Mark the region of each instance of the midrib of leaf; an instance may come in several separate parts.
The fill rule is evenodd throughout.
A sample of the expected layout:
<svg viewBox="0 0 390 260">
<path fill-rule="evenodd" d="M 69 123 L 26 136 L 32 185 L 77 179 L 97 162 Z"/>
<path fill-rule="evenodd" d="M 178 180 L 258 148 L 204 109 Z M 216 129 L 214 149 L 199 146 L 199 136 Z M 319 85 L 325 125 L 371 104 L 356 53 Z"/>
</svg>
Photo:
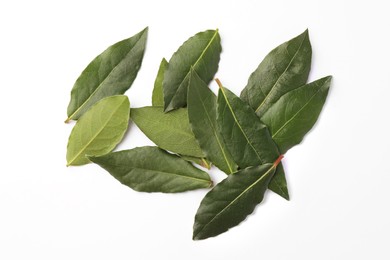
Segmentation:
<svg viewBox="0 0 390 260">
<path fill-rule="evenodd" d="M 217 28 L 214 34 L 210 40 L 207 45 L 202 52 L 196 61 L 190 68 L 190 69 L 186 74 L 182 81 L 180 82 L 179 87 L 182 85 L 185 80 L 189 75 L 191 71 L 191 67 L 196 67 L 196 66 L 200 61 L 203 57 L 204 55 L 211 45 L 215 38 L 218 33 L 218 29 Z M 176 92 L 172 98 L 172 99 L 176 96 L 177 92 Z"/>
<path fill-rule="evenodd" d="M 117 67 L 131 54 L 134 49 L 136 45 L 138 45 L 139 42 L 143 35 L 144 34 L 142 34 L 135 44 L 125 56 L 124 58 L 120 60 L 101 82 L 98 86 L 86 100 L 81 104 L 77 110 L 68 117 L 65 121 L 65 123 L 67 123 L 72 119 L 74 115 L 78 113 L 85 105 L 95 94 L 101 87 L 102 85 L 113 72 L 116 71 Z"/>
<path fill-rule="evenodd" d="M 209 121 L 214 135 L 217 141 L 218 145 L 219 146 L 225 160 L 229 169 L 230 173 L 234 173 L 233 172 L 232 168 L 227 158 L 226 154 L 218 137 L 216 129 L 215 129 L 213 124 L 213 120 L 211 120 L 210 116 L 207 109 L 206 108 L 204 102 L 202 98 L 200 98 L 202 106 L 204 109 L 205 113 L 207 116 L 208 121 Z M 198 94 L 199 96 L 199 91 Z"/>
<path fill-rule="evenodd" d="M 294 120 L 299 113 L 303 110 L 305 109 L 305 108 L 312 100 L 321 90 L 323 88 L 318 88 L 320 89 L 316 92 L 314 94 L 305 104 L 302 108 L 297 111 L 294 115 L 275 132 L 276 133 L 272 135 L 272 138 L 275 138 L 279 133 L 284 128 L 293 120 Z"/>
<path fill-rule="evenodd" d="M 124 99 L 116 108 L 111 114 L 106 121 L 98 131 L 90 140 L 72 159 L 67 164 L 67 166 L 71 165 L 71 163 L 79 157 L 81 153 L 85 151 L 88 147 L 96 138 L 103 130 L 108 123 L 110 120 L 111 122 L 112 117 L 117 111 L 121 105 L 126 101 Z"/>
<path fill-rule="evenodd" d="M 262 102 L 255 111 L 257 113 L 264 104 L 269 98 L 270 94 L 271 94 L 273 89 L 274 89 L 281 78 L 285 73 L 289 67 L 290 67 L 292 62 L 295 58 L 297 54 L 300 50 L 307 36 L 307 34 L 306 33 L 302 41 L 301 42 L 299 47 L 296 52 L 295 52 L 288 65 L 283 72 L 278 78 L 277 80 L 271 88 L 271 89 L 266 96 Z"/>
<path fill-rule="evenodd" d="M 225 93 L 224 92 L 223 87 L 220 87 L 221 91 L 230 110 L 237 125 L 243 134 L 247 142 L 254 151 L 261 162 L 263 161 L 261 157 L 258 153 L 256 149 L 254 148 L 252 144 L 249 140 L 246 134 L 242 128 L 236 117 L 236 116 L 227 98 Z"/>
<path fill-rule="evenodd" d="M 136 167 L 130 167 L 131 169 L 138 170 L 145 170 L 153 172 L 158 173 L 164 174 L 170 176 L 168 175 L 172 175 L 177 176 L 182 178 L 186 178 L 198 181 L 210 183 L 211 185 L 211 181 L 199 178 L 192 177 L 190 176 L 182 175 L 174 173 L 167 172 L 155 170 L 153 169 L 142 168 Z M 125 176 L 129 175 L 131 173 L 127 173 Z"/>
<path fill-rule="evenodd" d="M 199 234 L 205 227 L 209 225 L 220 215 L 227 209 L 237 201 L 241 196 L 247 192 L 254 186 L 271 172 L 271 170 L 276 168 L 276 166 L 274 163 L 267 171 L 267 172 L 258 179 L 252 184 L 249 186 L 242 192 L 233 200 L 226 206 L 217 214 L 205 225 L 202 228 L 197 234 Z"/>
</svg>

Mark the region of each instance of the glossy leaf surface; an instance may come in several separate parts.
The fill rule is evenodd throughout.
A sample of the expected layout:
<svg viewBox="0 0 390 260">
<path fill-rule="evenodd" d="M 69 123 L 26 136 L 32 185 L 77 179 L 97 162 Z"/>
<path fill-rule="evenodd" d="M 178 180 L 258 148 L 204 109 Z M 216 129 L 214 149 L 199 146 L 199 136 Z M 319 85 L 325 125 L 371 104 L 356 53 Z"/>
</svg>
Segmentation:
<svg viewBox="0 0 390 260">
<path fill-rule="evenodd" d="M 300 35 L 282 44 L 271 51 L 264 59 L 257 68 L 251 75 L 246 86 L 240 95 L 243 100 L 249 103 L 258 116 L 262 116 L 269 108 L 273 104 L 284 94 L 306 83 L 310 71 L 312 51 L 308 33 L 308 29 Z"/>
<path fill-rule="evenodd" d="M 193 69 L 191 73 L 188 94 L 188 115 L 191 128 L 195 136 L 207 159 L 208 159 L 216 166 L 223 171 L 228 174 L 236 172 L 237 166 L 228 150 L 222 137 L 217 128 L 217 124 L 216 120 L 217 114 L 217 99 L 215 95 L 197 74 Z"/>
<path fill-rule="evenodd" d="M 162 106 L 164 105 L 163 90 L 163 83 L 165 70 L 167 69 L 168 65 L 168 63 L 165 58 L 163 58 L 160 64 L 160 66 L 154 83 L 154 87 L 152 95 L 152 105 L 155 106 Z"/>
<path fill-rule="evenodd" d="M 281 153 L 285 153 L 292 147 L 300 143 L 305 135 L 313 126 L 317 120 L 324 104 L 330 87 L 331 77 L 329 76 L 300 87 L 284 95 L 266 112 L 262 118 L 262 121 L 269 126 L 272 136 L 278 146 Z"/>
<path fill-rule="evenodd" d="M 168 153 L 156 147 L 138 147 L 133 149 L 116 152 L 97 157 L 89 157 L 90 160 L 99 165 L 110 173 L 114 177 L 123 184 L 137 191 L 148 192 L 156 192 L 173 193 L 202 188 L 206 188 L 211 187 L 212 183 L 208 174 L 198 169 L 179 157 Z"/>
<path fill-rule="evenodd" d="M 84 155 L 102 155 L 112 151 L 115 147 L 122 139 L 128 127 L 130 104 L 128 98 L 122 95 L 118 95 L 105 98 L 101 100 L 91 107 L 77 122 L 70 135 L 67 148 L 67 165 L 81 165 L 90 162 Z"/>
<path fill-rule="evenodd" d="M 143 107 L 141 108 L 133 108 L 131 111 L 131 117 L 134 122 L 146 136 L 158 146 L 163 149 L 182 155 L 186 155 L 196 157 L 203 158 L 204 154 L 199 146 L 191 129 L 189 124 L 187 108 L 178 109 L 169 113 L 164 113 L 163 108 L 161 107 Z"/>
<path fill-rule="evenodd" d="M 199 240 L 218 235 L 237 225 L 244 220 L 248 215 L 252 213 L 256 206 L 263 200 L 264 194 L 275 171 L 275 164 L 265 164 L 260 166 L 252 167 L 247 168 L 229 176 L 217 185 L 209 192 L 206 195 L 202 201 L 196 214 L 193 232 L 193 240 Z"/>
<path fill-rule="evenodd" d="M 220 59 L 221 45 L 218 30 L 209 30 L 207 31 L 201 32 L 188 39 L 173 55 L 169 61 L 169 65 L 164 75 L 163 87 L 164 97 L 164 109 L 166 112 L 177 108 L 184 107 L 187 103 L 187 94 L 190 72 L 192 66 L 202 80 L 207 84 L 212 80 L 218 68 L 218 64 Z"/>
<path fill-rule="evenodd" d="M 131 86 L 137 74 L 142 62 L 147 38 L 147 32 L 147 28 L 130 38 L 121 41 L 111 46 L 93 60 L 84 70 L 76 81 L 71 92 L 71 99 L 67 109 L 68 118 L 66 122 L 70 120 L 76 120 L 94 104 L 102 98 L 115 95 L 122 94 Z"/>
</svg>

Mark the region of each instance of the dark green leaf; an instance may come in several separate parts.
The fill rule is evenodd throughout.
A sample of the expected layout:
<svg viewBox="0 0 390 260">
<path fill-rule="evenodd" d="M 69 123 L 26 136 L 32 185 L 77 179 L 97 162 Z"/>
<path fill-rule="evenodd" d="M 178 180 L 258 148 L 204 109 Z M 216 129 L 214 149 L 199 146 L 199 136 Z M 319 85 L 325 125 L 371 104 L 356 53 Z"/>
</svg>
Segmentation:
<svg viewBox="0 0 390 260">
<path fill-rule="evenodd" d="M 251 166 L 255 166 L 272 162 L 279 156 L 278 148 L 272 139 L 268 129 L 260 120 L 253 110 L 248 105 L 219 83 L 220 87 L 217 103 L 218 103 L 217 110 L 217 122 L 219 130 L 234 160 L 241 169 Z M 279 170 L 271 182 L 270 189 L 286 199 L 286 193 L 288 194 L 284 171 Z M 283 176 L 277 176 L 281 174 Z"/>
<path fill-rule="evenodd" d="M 184 107 L 187 102 L 187 92 L 191 66 L 193 67 L 203 81 L 207 84 L 212 80 L 217 70 L 221 52 L 220 37 L 217 30 L 207 30 L 209 31 L 201 32 L 190 38 L 175 52 L 169 61 L 169 65 L 165 73 L 163 82 L 164 102 L 164 109 L 166 112 L 177 108 Z"/>
<path fill-rule="evenodd" d="M 310 71 L 312 51 L 308 33 L 308 29 L 305 32 L 298 36 L 272 50 L 264 59 L 256 70 L 251 74 L 247 85 L 241 93 L 241 97 L 244 101 L 248 102 L 255 111 L 258 116 L 262 116 L 269 108 L 273 104 L 284 94 L 306 83 Z"/>
<path fill-rule="evenodd" d="M 176 155 L 170 154 L 156 147 L 139 147 L 129 150 L 121 151 L 108 154 L 98 157 L 89 157 L 90 160 L 99 165 L 110 173 L 114 177 L 123 184 L 137 191 L 150 192 L 157 192 L 172 193 L 210 187 L 212 183 L 208 174 L 196 168 Z"/>
<path fill-rule="evenodd" d="M 162 107 L 143 107 L 141 108 L 135 108 L 131 110 L 131 117 L 134 122 L 148 138 L 161 148 L 181 155 L 186 155 L 196 157 L 203 158 L 204 154 L 198 144 L 190 127 L 188 119 L 188 113 L 186 108 L 178 109 L 169 113 L 164 113 Z"/>
<path fill-rule="evenodd" d="M 248 215 L 252 213 L 256 206 L 263 200 L 264 194 L 271 179 L 275 171 L 275 164 L 265 164 L 260 166 L 250 167 L 230 175 L 224 180 L 217 185 L 204 197 L 196 214 L 193 233 L 193 240 L 199 240 L 218 235 L 237 225 L 244 220 Z"/>
<path fill-rule="evenodd" d="M 283 198 L 287 200 L 289 200 L 289 194 L 287 184 L 287 182 L 283 166 L 281 162 L 277 167 L 274 175 L 268 187 L 271 190 L 282 197 Z"/>
<path fill-rule="evenodd" d="M 147 36 L 147 27 L 144 30 L 130 38 L 121 41 L 111 46 L 93 60 L 85 69 L 76 81 L 71 92 L 71 98 L 67 112 L 69 118 L 65 121 L 76 120 L 92 106 L 96 102 L 105 97 L 114 95 L 123 94 L 132 84 L 136 76 L 141 65 L 144 53 Z"/>
<path fill-rule="evenodd" d="M 263 122 L 268 125 L 272 135 L 272 137 L 278 146 L 281 153 L 285 153 L 293 146 L 300 143 L 305 135 L 314 125 L 318 118 L 326 99 L 330 85 L 331 77 L 329 76 L 300 87 L 284 95 L 266 112 L 262 118 Z"/>
<path fill-rule="evenodd" d="M 191 70 L 188 94 L 188 115 L 191 128 L 200 146 L 208 159 L 216 166 L 226 173 L 230 174 L 237 171 L 237 166 L 226 146 L 222 137 L 217 128 L 216 118 L 217 116 L 217 99 L 215 95 L 200 78 L 194 70 Z"/>
<path fill-rule="evenodd" d="M 128 97 L 121 95 L 104 98 L 91 107 L 77 122 L 70 135 L 67 148 L 67 165 L 81 165 L 90 162 L 84 155 L 102 155 L 112 151 L 115 147 L 122 139 L 128 127 L 130 105 Z"/>
<path fill-rule="evenodd" d="M 168 63 L 165 58 L 163 58 L 160 64 L 160 65 L 157 76 L 155 80 L 153 92 L 152 97 L 152 105 L 155 106 L 162 106 L 164 105 L 163 90 L 163 86 L 162 88 L 163 83 L 165 70 L 167 69 L 168 65 Z"/>
</svg>

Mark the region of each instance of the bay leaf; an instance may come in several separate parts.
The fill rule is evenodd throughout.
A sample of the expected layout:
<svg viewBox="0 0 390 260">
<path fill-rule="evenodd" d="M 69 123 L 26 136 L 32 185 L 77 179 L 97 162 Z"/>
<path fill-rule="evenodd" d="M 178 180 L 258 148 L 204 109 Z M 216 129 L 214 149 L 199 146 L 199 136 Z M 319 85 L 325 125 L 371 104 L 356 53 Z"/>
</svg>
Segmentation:
<svg viewBox="0 0 390 260">
<path fill-rule="evenodd" d="M 280 162 L 276 169 L 275 173 L 269 184 L 268 188 L 283 198 L 287 200 L 290 200 L 288 188 L 284 168 L 282 162 Z"/>
<path fill-rule="evenodd" d="M 138 147 L 133 149 L 110 153 L 99 157 L 93 156 L 88 158 L 93 162 L 97 164 L 106 170 L 114 177 L 123 184 L 137 191 L 146 192 L 154 192 L 173 193 L 180 192 L 202 188 L 209 188 L 212 184 L 209 175 L 205 172 L 198 169 L 176 155 L 170 154 L 156 147 Z"/>
<path fill-rule="evenodd" d="M 278 162 L 273 163 L 269 163 L 253 167 L 249 167 L 229 176 L 218 184 L 210 191 L 206 195 L 201 202 L 196 214 L 193 232 L 193 240 L 199 240 L 204 239 L 218 235 L 237 225 L 244 220 L 248 215 L 252 213 L 256 206 L 263 200 L 264 194 L 273 176 Z"/>
<path fill-rule="evenodd" d="M 240 97 L 250 105 L 255 111 L 257 115 L 261 117 L 269 108 L 273 104 L 284 94 L 306 83 L 310 71 L 312 51 L 307 29 L 302 34 L 280 45 L 271 51 L 263 60 L 255 71 L 251 74 L 246 87 L 242 90 Z"/>
<path fill-rule="evenodd" d="M 177 154 L 203 158 L 204 154 L 198 144 L 190 127 L 187 108 L 178 109 L 169 113 L 164 113 L 163 107 L 154 107 L 133 108 L 131 111 L 131 118 L 144 134 L 159 147 Z"/>
<path fill-rule="evenodd" d="M 82 165 L 90 162 L 85 155 L 102 155 L 112 151 L 115 147 L 122 139 L 128 127 L 130 106 L 127 96 L 121 95 L 114 96 L 108 97 L 102 99 L 96 103 L 85 113 L 81 116 L 72 130 L 69 139 L 67 147 L 67 166 L 72 165 Z"/>
<path fill-rule="evenodd" d="M 191 162 L 199 165 L 207 169 L 210 169 L 211 167 L 211 162 L 209 161 L 205 158 L 193 157 L 194 156 L 179 155 L 181 158 L 189 162 Z"/>
<path fill-rule="evenodd" d="M 114 95 L 123 94 L 132 84 L 137 75 L 139 69 L 140 69 L 143 58 L 146 43 L 148 27 L 132 37 L 121 41 L 109 47 L 92 61 L 83 71 L 76 81 L 71 92 L 71 99 L 67 110 L 68 118 L 65 122 L 72 120 L 76 120 L 94 104 L 102 98 Z"/>
<path fill-rule="evenodd" d="M 273 139 L 278 146 L 281 153 L 285 153 L 292 147 L 300 143 L 316 122 L 326 100 L 331 81 L 331 75 L 302 86 L 282 96 L 264 115 L 261 119 L 264 123 L 268 125 Z"/>
<path fill-rule="evenodd" d="M 217 114 L 217 99 L 215 95 L 192 68 L 190 75 L 188 94 L 188 115 L 191 128 L 199 144 L 207 159 L 209 159 L 213 164 L 226 173 L 230 174 L 237 171 L 237 166 L 225 144 L 223 138 L 217 128 L 217 124 L 216 120 Z"/>
<path fill-rule="evenodd" d="M 160 64 L 160 66 L 154 83 L 154 87 L 152 95 L 152 105 L 155 106 L 163 106 L 164 104 L 163 91 L 163 86 L 164 74 L 169 64 L 165 58 L 163 58 Z"/>
<path fill-rule="evenodd" d="M 169 61 L 169 65 L 165 72 L 163 84 L 164 102 L 164 111 L 167 112 L 182 107 L 186 106 L 187 100 L 187 93 L 191 66 L 195 70 L 203 81 L 207 84 L 212 80 L 218 68 L 221 50 L 220 38 L 218 30 L 206 30 L 208 31 L 201 32 L 188 39 L 173 55 Z"/>
<path fill-rule="evenodd" d="M 228 89 L 223 87 L 221 83 L 217 80 L 220 87 L 217 102 L 217 125 L 226 145 L 234 160 L 241 169 L 251 166 L 255 166 L 272 162 L 280 155 L 277 147 L 272 138 L 267 126 L 261 122 L 259 118 L 248 104 L 243 101 Z M 287 183 L 282 169 L 279 169 L 276 176 L 272 179 L 269 188 L 282 197 L 288 199 Z"/>
</svg>

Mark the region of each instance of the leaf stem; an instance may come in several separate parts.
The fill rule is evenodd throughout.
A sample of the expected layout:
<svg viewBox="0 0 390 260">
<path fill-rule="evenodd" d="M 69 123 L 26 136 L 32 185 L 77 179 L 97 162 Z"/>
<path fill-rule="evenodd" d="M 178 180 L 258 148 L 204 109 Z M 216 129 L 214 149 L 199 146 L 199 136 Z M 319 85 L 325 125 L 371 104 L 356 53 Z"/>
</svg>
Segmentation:
<svg viewBox="0 0 390 260">
<path fill-rule="evenodd" d="M 273 166 L 274 167 L 276 168 L 281 161 L 284 157 L 283 153 L 282 155 L 279 156 L 274 163 Z"/>
<path fill-rule="evenodd" d="M 223 86 L 221 82 L 217 77 L 215 80 L 219 87 L 220 88 L 221 88 L 222 90 Z"/>
</svg>

